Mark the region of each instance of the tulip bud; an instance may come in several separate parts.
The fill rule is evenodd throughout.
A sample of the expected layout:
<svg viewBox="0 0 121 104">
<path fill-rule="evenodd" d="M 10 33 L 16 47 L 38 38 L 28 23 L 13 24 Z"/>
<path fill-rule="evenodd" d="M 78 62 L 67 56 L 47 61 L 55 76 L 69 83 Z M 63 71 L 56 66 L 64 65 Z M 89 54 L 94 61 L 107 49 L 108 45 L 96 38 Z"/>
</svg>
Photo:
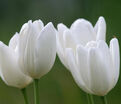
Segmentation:
<svg viewBox="0 0 121 104">
<path fill-rule="evenodd" d="M 18 55 L 19 65 L 20 63 L 20 68 L 22 71 L 24 73 L 35 79 L 38 79 L 44 75 L 49 72 L 53 65 L 55 60 L 56 54 L 56 31 L 52 23 L 51 22 L 49 23 L 45 26 L 43 25 L 42 21 L 38 20 L 33 22 L 31 21 L 30 21 L 22 26 L 22 29 L 20 30 L 19 37 Z"/>
</svg>

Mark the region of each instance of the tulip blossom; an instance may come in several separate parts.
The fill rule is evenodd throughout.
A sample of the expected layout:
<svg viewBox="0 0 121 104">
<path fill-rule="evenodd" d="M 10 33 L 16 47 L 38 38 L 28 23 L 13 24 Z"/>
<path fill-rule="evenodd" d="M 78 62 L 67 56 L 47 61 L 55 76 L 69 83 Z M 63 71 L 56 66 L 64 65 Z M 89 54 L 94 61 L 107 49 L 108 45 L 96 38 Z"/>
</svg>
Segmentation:
<svg viewBox="0 0 121 104">
<path fill-rule="evenodd" d="M 58 55 L 61 61 L 65 66 L 72 74 L 77 85 L 84 91 L 91 94 L 102 96 L 106 95 L 116 84 L 118 80 L 119 74 L 120 59 L 119 52 L 119 47 L 118 40 L 114 37 L 110 42 L 110 46 L 107 45 L 105 41 L 106 28 L 106 24 L 104 18 L 100 17 L 95 26 L 93 27 L 91 23 L 88 21 L 83 19 L 79 19 L 74 22 L 70 28 L 70 29 L 65 26 L 66 25 L 60 24 L 58 25 L 57 44 L 57 49 Z"/>
<path fill-rule="evenodd" d="M 10 41 L 9 46 L 5 45 L 4 43 L 0 42 L 0 75 L 3 80 L 7 85 L 15 87 L 22 89 L 26 87 L 26 86 L 32 82 L 32 79 L 28 76 L 24 75 L 20 70 L 19 64 L 18 61 L 18 34 L 16 33 L 12 38 Z"/>
<path fill-rule="evenodd" d="M 44 26 L 41 20 L 39 20 L 32 22 L 33 21 L 28 21 L 30 22 L 24 24 L 21 29 L 19 34 L 19 38 L 18 43 L 19 41 L 18 48 L 18 61 L 21 69 L 24 74 L 28 75 L 33 78 L 36 79 L 38 79 L 44 75 L 49 72 L 53 65 L 55 60 L 56 54 L 56 31 L 52 23 L 51 22 Z"/>
</svg>

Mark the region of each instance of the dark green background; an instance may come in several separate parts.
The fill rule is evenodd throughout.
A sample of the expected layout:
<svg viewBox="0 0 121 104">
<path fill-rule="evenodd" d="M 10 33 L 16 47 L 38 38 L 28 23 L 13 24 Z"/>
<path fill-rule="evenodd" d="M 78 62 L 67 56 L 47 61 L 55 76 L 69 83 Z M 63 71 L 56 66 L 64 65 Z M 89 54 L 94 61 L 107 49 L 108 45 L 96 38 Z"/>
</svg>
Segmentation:
<svg viewBox="0 0 121 104">
<path fill-rule="evenodd" d="M 8 44 L 9 40 L 16 31 L 19 32 L 20 29 L 22 25 L 26 22 L 31 19 L 32 20 L 41 19 L 45 24 L 49 22 L 49 21 L 54 22 L 55 28 L 57 24 L 61 22 L 69 26 L 71 25 L 73 21 L 79 18 L 84 18 L 92 22 L 93 26 L 95 24 L 99 16 L 104 16 L 106 20 L 107 24 L 107 39 L 108 43 L 109 41 L 114 35 L 119 39 L 119 44 L 121 40 L 121 0 L 0 0 L 0 40 L 7 44 Z M 84 92 L 80 90 L 80 89 L 75 83 L 71 75 L 65 68 L 61 63 L 57 57 L 56 61 L 52 69 L 48 74 L 41 78 L 39 82 L 40 94 L 40 100 L 41 104 L 87 104 L 86 96 Z M 24 104 L 23 96 L 22 95 L 19 89 L 7 86 L 1 79 L 0 81 L 0 104 Z M 107 96 L 109 104 L 121 104 L 121 80 L 119 77 L 119 80 L 116 86 Z M 27 89 L 29 97 L 31 103 L 29 104 L 34 104 L 33 99 L 33 89 L 32 83 Z M 101 104 L 100 101 L 99 97 L 94 96 L 94 99 L 96 103 L 94 104 Z"/>
</svg>

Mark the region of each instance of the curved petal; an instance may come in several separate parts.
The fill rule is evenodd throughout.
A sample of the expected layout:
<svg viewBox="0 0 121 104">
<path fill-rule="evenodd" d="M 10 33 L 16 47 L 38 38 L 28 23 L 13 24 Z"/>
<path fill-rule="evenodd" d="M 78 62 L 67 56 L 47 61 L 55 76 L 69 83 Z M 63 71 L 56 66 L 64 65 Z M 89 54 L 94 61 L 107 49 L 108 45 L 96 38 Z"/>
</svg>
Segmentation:
<svg viewBox="0 0 121 104">
<path fill-rule="evenodd" d="M 16 32 L 14 36 L 10 39 L 9 43 L 9 47 L 13 49 L 14 50 L 16 50 L 17 47 L 16 47 L 18 44 L 18 40 L 19 34 Z"/>
<path fill-rule="evenodd" d="M 83 19 L 79 19 L 75 21 L 72 25 L 70 29 L 72 32 L 73 37 L 78 44 L 86 45 L 86 43 L 92 40 L 95 40 L 96 39 L 95 34 L 93 27 L 91 23 Z"/>
<path fill-rule="evenodd" d="M 119 77 L 120 65 L 120 53 L 119 55 L 120 51 L 119 53 L 119 47 L 118 40 L 115 38 L 113 38 L 110 42 L 110 51 L 113 63 L 114 69 L 113 73 L 115 74 L 114 81 L 115 79 L 114 84 L 114 86 L 113 84 L 114 87 L 117 82 Z"/>
<path fill-rule="evenodd" d="M 34 72 L 35 71 L 33 75 L 30 75 L 35 78 L 39 78 L 48 72 L 49 72 L 53 65 L 55 60 L 56 52 L 56 31 L 52 23 L 48 23 L 43 29 L 41 32 L 41 33 L 37 40 L 35 53 L 34 60 L 35 68 Z"/>
<path fill-rule="evenodd" d="M 70 70 L 73 76 L 75 81 L 80 88 L 84 91 L 88 93 L 92 93 L 87 87 L 85 84 L 85 83 L 82 78 L 79 70 L 77 67 L 76 62 L 73 51 L 71 48 L 67 48 L 66 51 L 66 57 L 68 64 Z"/>
<path fill-rule="evenodd" d="M 65 30 L 63 36 L 64 49 L 65 48 L 73 48 L 71 49 L 76 50 L 76 43 L 72 36 L 72 34 L 70 30 Z"/>
<path fill-rule="evenodd" d="M 61 23 L 57 25 L 57 27 L 58 31 L 57 36 L 59 39 L 60 43 L 62 47 L 63 48 L 64 48 L 63 39 L 63 37 L 64 31 L 68 29 L 64 24 Z"/>
<path fill-rule="evenodd" d="M 31 20 L 30 22 L 29 20 L 28 24 L 25 25 L 23 29 L 23 26 L 22 28 L 19 35 L 19 60 L 20 66 L 22 70 L 25 74 L 27 74 L 31 72 L 33 72 L 34 68 L 34 54 L 35 46 L 38 35 L 39 37 L 39 33 L 37 33 L 37 32 Z"/>
<path fill-rule="evenodd" d="M 57 53 L 63 65 L 68 69 L 68 67 L 67 63 L 65 59 L 65 52 L 64 45 L 64 41 L 63 37 L 64 31 L 68 29 L 64 24 L 61 23 L 57 25 L 57 30 L 58 28 L 57 34 L 56 38 L 57 37 L 56 41 L 57 39 Z"/>
<path fill-rule="evenodd" d="M 92 47 L 97 47 L 97 42 L 95 41 L 91 41 L 87 43 L 85 47 L 86 48 L 88 49 Z"/>
<path fill-rule="evenodd" d="M 5 83 L 8 85 L 20 88 L 23 88 L 27 86 L 32 80 L 31 78 L 23 74 L 20 70 L 19 66 L 17 62 L 17 57 L 13 50 L 10 48 L 6 46 L 2 43 L 0 43 L 0 74 Z"/>
<path fill-rule="evenodd" d="M 58 37 L 56 37 L 57 50 L 57 54 L 58 54 L 60 60 L 64 66 L 68 69 L 68 67 L 65 57 L 65 51 L 62 47 L 62 44 L 60 42 Z"/>
<path fill-rule="evenodd" d="M 91 86 L 90 86 L 92 91 L 96 94 L 94 95 L 104 96 L 110 89 L 112 82 L 113 78 L 112 73 L 112 69 L 111 64 L 113 63 L 111 63 L 109 51 L 106 45 L 102 42 L 98 43 L 98 48 L 90 48 L 89 53 L 90 70 L 91 80 Z"/>
<path fill-rule="evenodd" d="M 88 59 L 89 55 L 88 54 L 88 50 L 81 45 L 78 45 L 76 51 L 76 60 L 80 75 L 81 75 L 82 79 L 87 87 L 89 88 L 90 82 L 90 72 Z"/>
<path fill-rule="evenodd" d="M 43 22 L 41 20 L 37 20 L 33 22 L 33 24 L 38 34 L 39 33 L 40 33 L 44 26 Z"/>
<path fill-rule="evenodd" d="M 96 40 L 104 40 L 105 42 L 106 38 L 106 23 L 104 17 L 99 17 L 99 18 L 94 28 L 95 31 L 97 35 L 96 38 Z"/>
<path fill-rule="evenodd" d="M 69 29 L 63 24 L 61 23 L 57 25 L 57 27 L 59 34 L 60 35 L 64 35 L 63 34 L 66 29 Z M 62 37 L 64 36 L 60 36 Z"/>
</svg>

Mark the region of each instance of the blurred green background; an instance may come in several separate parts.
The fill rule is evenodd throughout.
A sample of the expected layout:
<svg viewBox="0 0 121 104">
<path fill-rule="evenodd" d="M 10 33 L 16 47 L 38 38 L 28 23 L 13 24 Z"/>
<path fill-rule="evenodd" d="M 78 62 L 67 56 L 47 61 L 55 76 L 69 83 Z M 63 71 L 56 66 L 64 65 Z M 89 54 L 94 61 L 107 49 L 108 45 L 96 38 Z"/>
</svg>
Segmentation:
<svg viewBox="0 0 121 104">
<path fill-rule="evenodd" d="M 33 20 L 40 19 L 46 24 L 50 21 L 54 23 L 55 27 L 58 23 L 62 23 L 61 22 L 65 24 L 69 27 L 72 23 L 74 21 L 79 18 L 84 18 L 90 21 L 94 25 L 96 22 L 99 16 L 104 16 L 106 20 L 107 24 L 107 42 L 115 35 L 119 40 L 119 44 L 121 41 L 121 0 L 0 0 L 0 40 L 7 44 L 8 44 L 9 40 L 13 35 L 16 31 L 19 32 L 22 25 L 23 24 L 29 20 Z M 40 100 L 41 104 L 87 104 L 86 96 L 84 92 L 77 86 L 73 79 L 71 75 L 65 68 L 61 63 L 57 56 L 55 64 L 50 72 L 46 75 L 40 79 L 39 83 L 40 93 Z M 20 91 L 16 88 L 10 87 L 4 84 L 4 83 L 0 78 L 0 104 L 24 104 L 23 96 L 22 95 Z M 115 88 L 107 95 L 108 101 L 109 104 L 121 104 L 121 78 L 119 78 L 119 80 Z M 28 94 L 30 102 L 30 104 L 34 104 L 33 97 L 33 89 L 32 83 L 31 85 L 27 87 Z M 95 96 L 94 99 L 96 103 L 94 104 L 101 104 L 100 99 L 100 98 Z"/>
</svg>

